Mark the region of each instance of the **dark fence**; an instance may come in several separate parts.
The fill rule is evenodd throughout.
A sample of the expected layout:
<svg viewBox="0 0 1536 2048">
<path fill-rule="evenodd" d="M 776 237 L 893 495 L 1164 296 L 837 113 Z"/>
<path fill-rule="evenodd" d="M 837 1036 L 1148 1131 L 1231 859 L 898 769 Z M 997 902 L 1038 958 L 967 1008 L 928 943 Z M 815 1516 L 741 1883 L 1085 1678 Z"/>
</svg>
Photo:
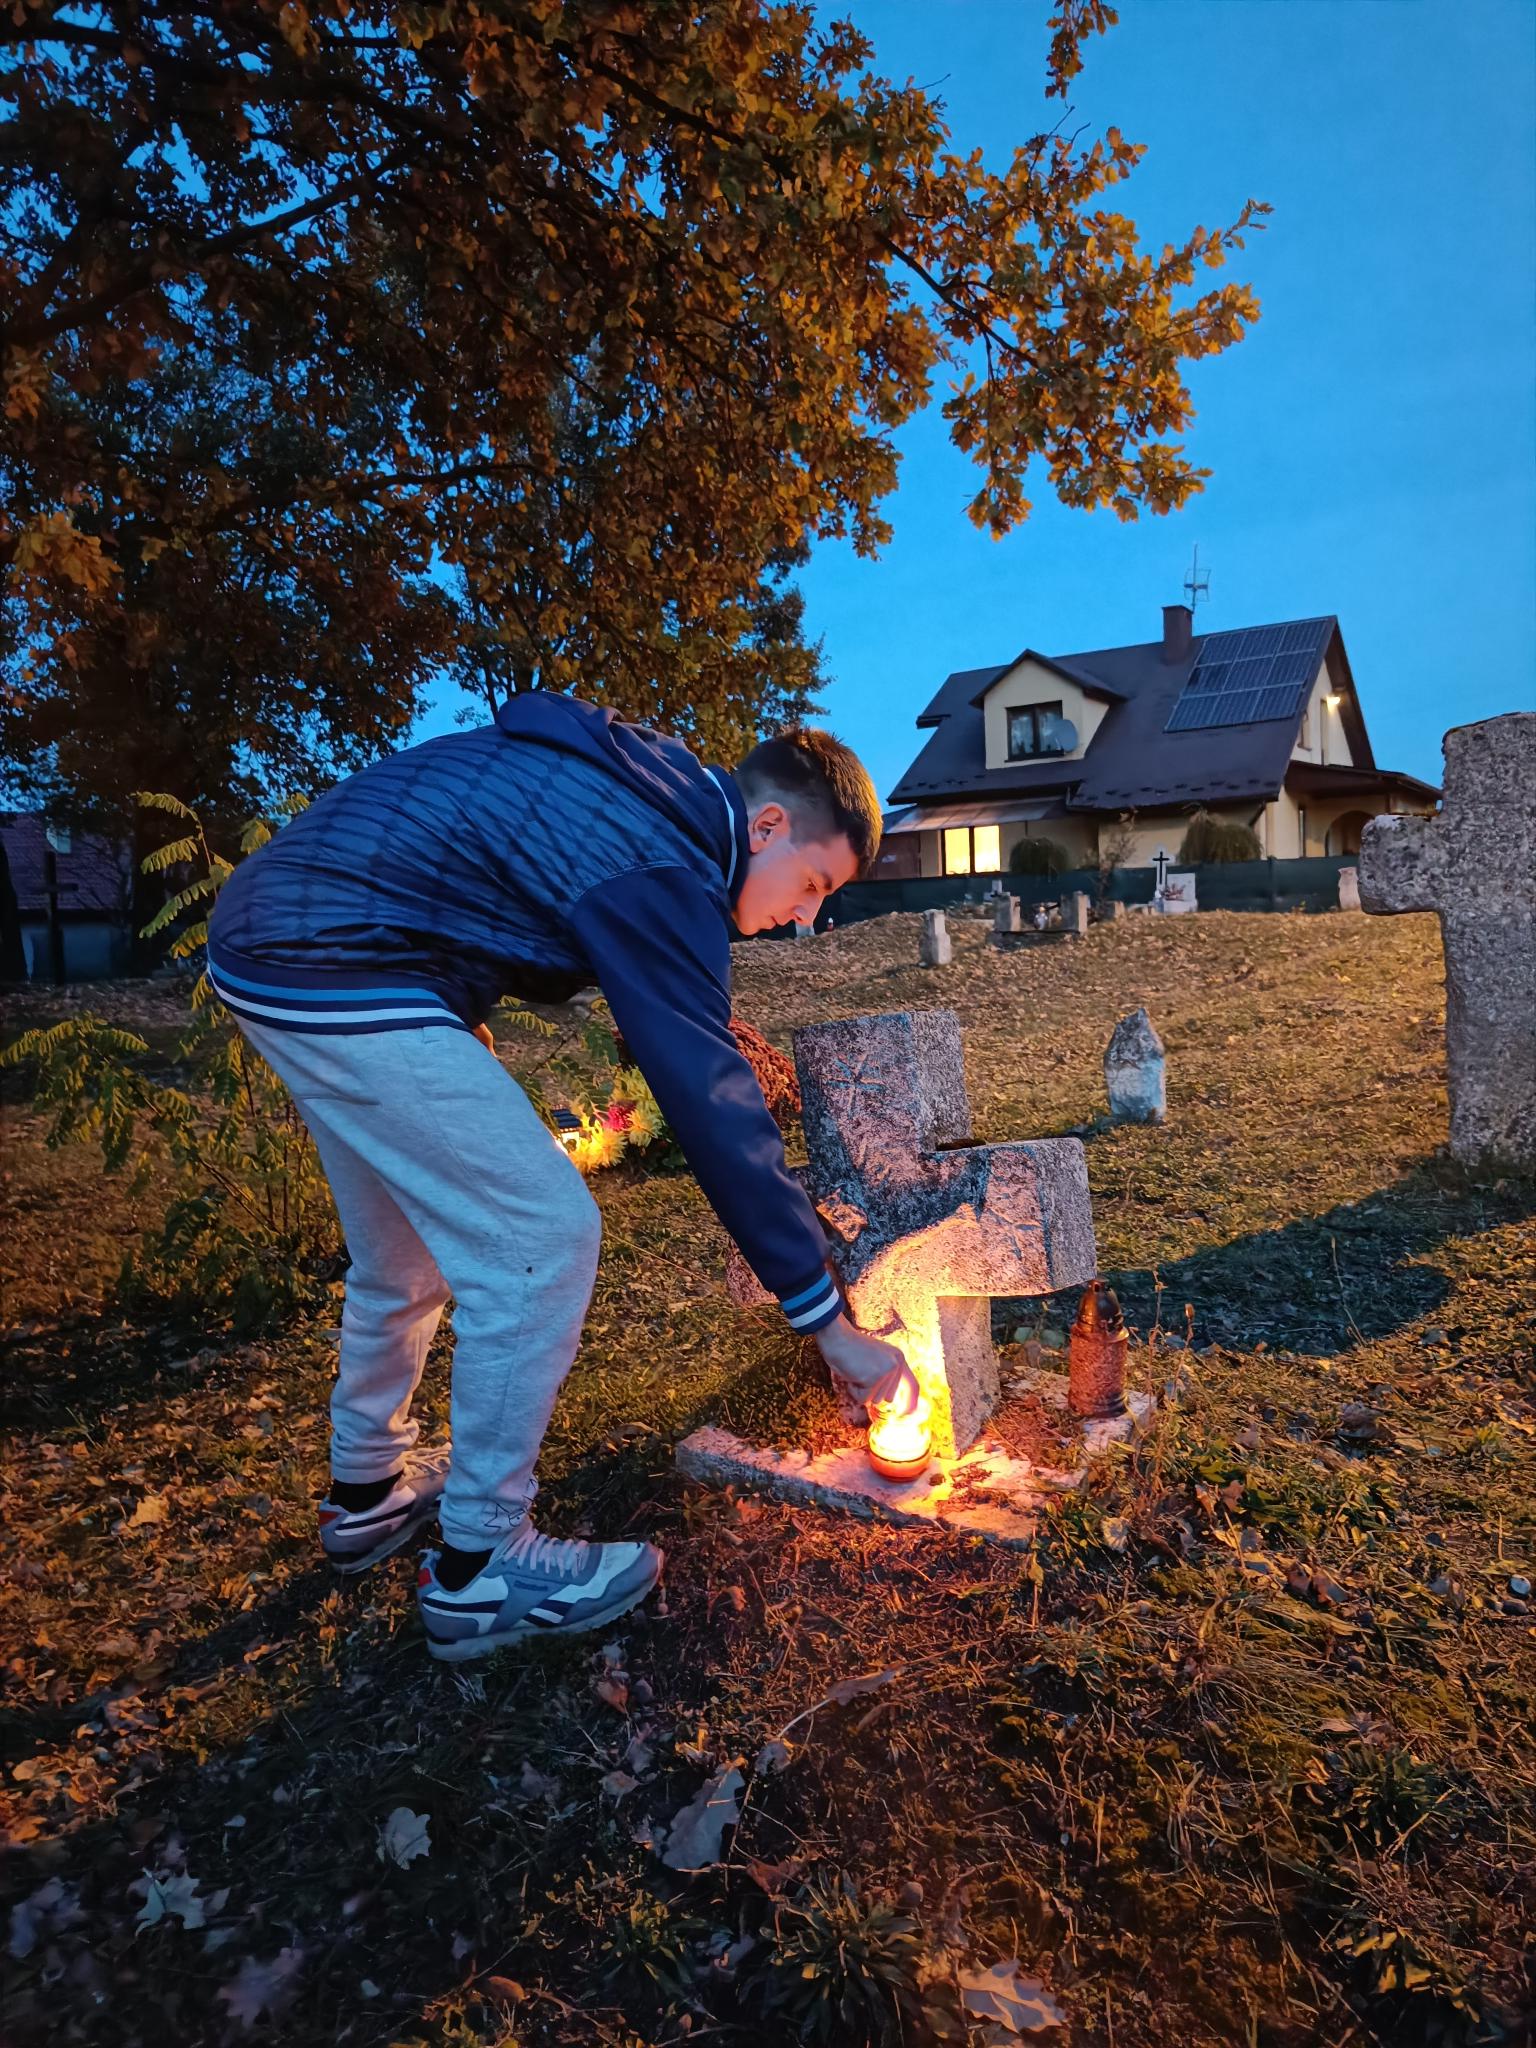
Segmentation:
<svg viewBox="0 0 1536 2048">
<path fill-rule="evenodd" d="M 1176 871 L 1194 873 L 1199 910 L 1320 912 L 1338 907 L 1338 870 L 1357 861 L 1355 856 L 1203 864 Z M 918 911 L 986 900 L 995 877 L 972 875 L 856 882 L 830 896 L 817 920 L 817 926 L 855 922 L 897 911 Z M 1095 870 L 1074 870 L 1055 877 L 1009 874 L 1001 878 L 1007 891 L 1027 905 L 1056 901 L 1074 890 L 1096 897 L 1099 878 Z M 1150 902 L 1155 894 L 1156 871 L 1150 867 L 1116 869 L 1108 893 L 1111 898 L 1129 904 Z"/>
</svg>

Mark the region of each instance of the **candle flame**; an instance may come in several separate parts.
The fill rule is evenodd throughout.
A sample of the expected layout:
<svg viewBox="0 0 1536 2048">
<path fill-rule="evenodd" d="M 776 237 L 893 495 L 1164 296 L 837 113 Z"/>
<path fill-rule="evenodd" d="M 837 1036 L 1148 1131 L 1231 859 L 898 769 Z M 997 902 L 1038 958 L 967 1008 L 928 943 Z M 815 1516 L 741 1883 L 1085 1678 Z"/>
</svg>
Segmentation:
<svg viewBox="0 0 1536 2048">
<path fill-rule="evenodd" d="M 872 1457 L 884 1463 L 905 1466 L 927 1458 L 931 1443 L 931 1407 L 924 1397 L 910 1414 L 882 1416 L 871 1422 L 867 1446 Z"/>
</svg>

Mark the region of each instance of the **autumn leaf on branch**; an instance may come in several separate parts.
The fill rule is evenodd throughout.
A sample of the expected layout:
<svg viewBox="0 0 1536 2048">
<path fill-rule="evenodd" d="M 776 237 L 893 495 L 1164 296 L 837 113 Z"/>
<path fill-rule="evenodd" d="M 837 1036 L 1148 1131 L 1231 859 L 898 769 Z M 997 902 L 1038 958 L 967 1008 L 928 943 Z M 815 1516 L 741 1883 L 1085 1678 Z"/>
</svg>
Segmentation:
<svg viewBox="0 0 1536 2048">
<path fill-rule="evenodd" d="M 526 687 L 575 689 L 722 755 L 812 702 L 821 676 L 789 577 L 815 540 L 843 536 L 868 555 L 887 539 L 895 431 L 949 381 L 944 417 L 980 472 L 971 517 L 999 535 L 1027 517 L 1035 477 L 1071 506 L 1168 512 L 1202 484 L 1179 439 L 1194 417 L 1185 367 L 1240 341 L 1259 309 L 1243 284 L 1208 285 L 1267 208 L 1149 253 L 1110 198 L 1144 153 L 1115 129 L 1084 143 L 1043 127 L 997 169 L 955 142 L 932 92 L 881 78 L 869 39 L 800 7 L 595 0 L 456 11 L 366 0 L 153 10 L 108 0 L 88 16 L 31 8 L 0 24 L 14 104 L 0 202 L 24 229 L 0 252 L 0 562 L 8 567 L 0 742 L 32 792 L 110 808 L 136 785 L 253 809 L 272 788 L 309 788 L 399 742 L 432 682 L 449 676 L 482 708 Z M 1062 93 L 1115 13 L 1103 0 L 1065 0 L 1046 20 L 1048 93 Z"/>
</svg>

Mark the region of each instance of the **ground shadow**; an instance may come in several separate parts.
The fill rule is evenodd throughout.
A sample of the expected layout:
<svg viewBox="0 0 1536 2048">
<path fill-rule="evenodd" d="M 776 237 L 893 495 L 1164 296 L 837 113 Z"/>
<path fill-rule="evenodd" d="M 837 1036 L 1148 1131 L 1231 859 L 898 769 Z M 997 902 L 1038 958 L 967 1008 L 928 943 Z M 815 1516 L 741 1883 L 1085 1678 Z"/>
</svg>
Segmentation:
<svg viewBox="0 0 1536 2048">
<path fill-rule="evenodd" d="M 1155 1327 L 1183 1335 L 1187 1303 L 1193 1306 L 1195 1340 L 1330 1355 L 1389 1335 L 1437 1314 L 1451 1291 L 1451 1279 L 1428 1256 L 1457 1236 L 1477 1234 L 1536 1215 L 1536 1181 L 1511 1179 L 1485 1186 L 1439 1158 L 1419 1161 L 1396 1181 L 1362 1198 L 1203 1250 L 1162 1266 L 1105 1271 L 1134 1330 L 1144 1335 Z M 1027 1321 L 1060 1307 L 1050 1297 L 997 1303 L 1000 1320 Z"/>
</svg>

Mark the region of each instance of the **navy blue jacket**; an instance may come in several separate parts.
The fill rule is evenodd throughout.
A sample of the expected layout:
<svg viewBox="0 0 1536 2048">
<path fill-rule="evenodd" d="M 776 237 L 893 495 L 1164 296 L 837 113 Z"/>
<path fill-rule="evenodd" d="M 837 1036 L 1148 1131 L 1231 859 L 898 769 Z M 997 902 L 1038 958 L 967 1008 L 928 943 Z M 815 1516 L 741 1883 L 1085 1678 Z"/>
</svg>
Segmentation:
<svg viewBox="0 0 1536 2048">
<path fill-rule="evenodd" d="M 272 1027 L 327 1034 L 417 1028 L 471 1029 L 507 994 L 558 1000 L 595 980 L 716 1213 L 797 1331 L 816 1331 L 839 1314 L 840 1301 L 825 1269 L 826 1241 L 806 1196 L 786 1168 L 780 1135 L 729 1029 L 731 911 L 749 860 L 746 808 L 730 774 L 703 766 L 684 745 L 570 697 L 532 692 L 503 705 L 492 727 L 440 737 L 381 760 L 329 790 L 238 867 L 218 896 L 209 931 L 209 979 L 230 1010 Z"/>
</svg>

